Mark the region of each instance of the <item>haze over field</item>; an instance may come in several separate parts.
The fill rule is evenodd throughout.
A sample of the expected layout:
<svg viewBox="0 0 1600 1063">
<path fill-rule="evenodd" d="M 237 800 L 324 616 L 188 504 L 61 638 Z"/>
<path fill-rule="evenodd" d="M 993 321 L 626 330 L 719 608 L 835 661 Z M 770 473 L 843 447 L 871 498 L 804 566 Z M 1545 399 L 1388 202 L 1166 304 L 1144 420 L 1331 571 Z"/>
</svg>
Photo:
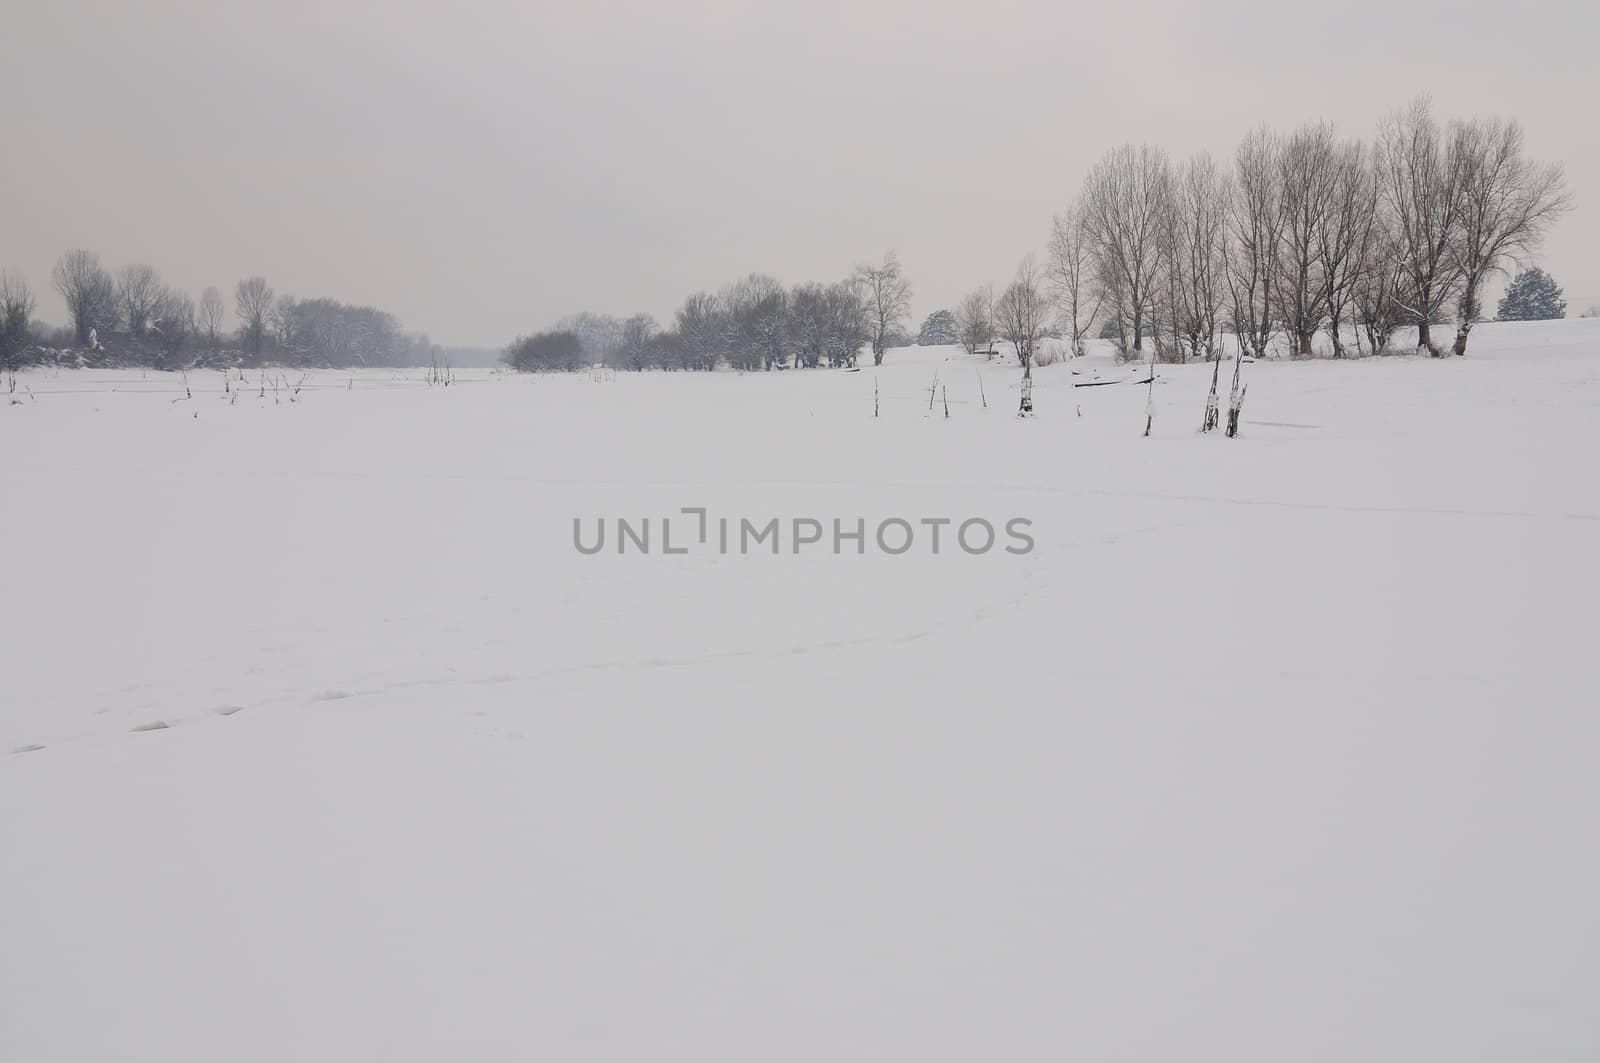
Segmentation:
<svg viewBox="0 0 1600 1063">
<path fill-rule="evenodd" d="M 789 283 L 841 276 L 855 263 L 896 247 L 917 287 L 914 321 L 983 283 L 1006 281 L 1023 252 L 1043 249 L 1050 222 L 1103 151 L 1126 142 L 1161 143 L 1177 160 L 1202 149 L 1223 157 L 1258 122 L 1286 129 L 1320 117 L 1369 139 L 1379 118 L 1419 92 L 1433 91 L 1442 117 L 1513 115 L 1526 125 L 1531 156 L 1563 161 L 1579 208 L 1554 231 L 1539 261 L 1565 284 L 1573 314 L 1600 301 L 1600 139 L 1593 135 L 1595 7 L 1571 0 L 1508 7 L 1502 3 L 1293 5 L 1157 3 L 1101 8 L 1002 1 L 987 4 L 748 2 L 396 5 L 297 0 L 261 7 L 161 0 L 134 5 L 17 0 L 0 37 L 0 84 L 7 86 L 5 206 L 0 264 L 30 278 L 47 321 L 66 322 L 48 271 L 64 248 L 91 247 L 111 263 L 154 262 L 170 283 L 192 292 L 262 273 L 282 290 L 389 308 L 440 344 L 494 347 L 579 309 L 669 317 L 684 295 L 762 269 Z"/>
</svg>

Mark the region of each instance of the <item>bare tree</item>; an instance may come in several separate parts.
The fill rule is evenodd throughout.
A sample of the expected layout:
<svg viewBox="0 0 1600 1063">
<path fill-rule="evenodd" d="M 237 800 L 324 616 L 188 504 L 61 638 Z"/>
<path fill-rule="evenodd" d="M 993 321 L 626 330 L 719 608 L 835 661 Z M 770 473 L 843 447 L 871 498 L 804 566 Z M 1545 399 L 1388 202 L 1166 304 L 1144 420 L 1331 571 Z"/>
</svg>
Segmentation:
<svg viewBox="0 0 1600 1063">
<path fill-rule="evenodd" d="M 342 366 L 363 365 L 429 365 L 437 362 L 438 352 L 425 336 L 406 337 L 401 332 L 399 322 L 391 314 L 373 307 L 352 306 L 327 298 L 293 300 L 287 321 L 289 342 L 293 344 L 292 355 L 304 364 L 323 363 Z M 271 300 L 266 320 L 276 330 L 286 322 L 279 321 L 279 301 Z"/>
<path fill-rule="evenodd" d="M 784 348 L 792 355 L 795 367 L 815 367 L 825 363 L 831 367 L 854 366 L 860 350 L 869 335 L 867 317 L 858 286 L 848 281 L 829 285 L 812 283 L 796 286 L 788 295 L 783 341 Z"/>
<path fill-rule="evenodd" d="M 789 295 L 789 327 L 786 331 L 785 340 L 796 367 L 817 367 L 828 356 L 830 339 L 833 326 L 833 311 L 829 301 L 829 288 L 816 282 L 796 286 Z"/>
<path fill-rule="evenodd" d="M 1046 331 L 1049 300 L 1043 289 L 1034 257 L 1030 254 L 1019 265 L 1015 278 L 996 302 L 993 309 L 995 328 L 998 334 L 1013 344 L 1023 369 L 1023 376 L 1020 389 L 1019 416 L 1031 416 L 1033 412 L 1032 391 L 1032 369 L 1038 343 Z"/>
<path fill-rule="evenodd" d="M 1405 283 L 1405 270 L 1400 240 L 1384 214 L 1380 213 L 1374 221 L 1370 247 L 1354 280 L 1352 303 L 1357 329 L 1358 348 L 1364 334 L 1371 354 L 1381 354 L 1386 352 L 1393 333 L 1408 315 L 1403 307 L 1401 294 Z"/>
<path fill-rule="evenodd" d="M 1149 145 L 1128 145 L 1110 152 L 1092 169 L 1086 181 L 1083 202 L 1083 216 L 1101 274 L 1111 281 L 1109 291 L 1119 299 L 1118 311 L 1131 325 L 1133 351 L 1142 350 L 1144 333 L 1160 277 L 1160 253 L 1171 183 L 1170 166 L 1163 150 Z"/>
<path fill-rule="evenodd" d="M 770 275 L 753 273 L 727 287 L 719 298 L 728 313 L 728 361 L 733 368 L 743 370 L 770 369 L 784 361 L 787 308 L 787 293 L 782 284 Z"/>
<path fill-rule="evenodd" d="M 572 332 L 578 336 L 583 353 L 591 364 L 613 365 L 616 359 L 616 352 L 621 341 L 622 321 L 608 314 L 581 312 L 562 319 L 556 326 L 557 332 Z"/>
<path fill-rule="evenodd" d="M 897 254 L 891 251 L 886 253 L 881 265 L 863 264 L 857 268 L 855 276 L 863 291 L 863 299 L 868 309 L 872 325 L 871 341 L 875 365 L 881 364 L 888 336 L 901 325 L 909 312 L 912 290 L 909 281 L 905 278 Z"/>
<path fill-rule="evenodd" d="M 1404 297 L 1407 309 L 1418 330 L 1418 348 L 1439 355 L 1429 330 L 1456 289 L 1460 267 L 1453 245 L 1463 198 L 1459 191 L 1466 172 L 1442 136 L 1427 96 L 1421 96 L 1403 110 L 1387 117 L 1381 128 L 1379 172 L 1384 201 L 1396 228 L 1405 280 Z"/>
<path fill-rule="evenodd" d="M 166 356 L 161 360 L 160 367 L 171 368 L 173 363 L 190 342 L 196 330 L 196 308 L 193 300 L 188 294 L 176 289 L 164 289 L 152 315 L 150 329 Z"/>
<path fill-rule="evenodd" d="M 1097 282 L 1092 243 L 1086 229 L 1081 206 L 1075 203 L 1054 217 L 1049 250 L 1049 277 L 1060 320 L 1066 327 L 1074 356 L 1082 357 L 1086 352 L 1085 341 L 1093 327 L 1104 298 L 1104 290 Z"/>
<path fill-rule="evenodd" d="M 1175 294 L 1172 298 L 1178 342 L 1185 346 L 1190 356 L 1208 358 L 1219 357 L 1220 319 L 1225 299 L 1225 249 L 1227 214 L 1226 189 L 1222 175 L 1209 155 L 1201 154 L 1190 159 L 1179 170 L 1174 183 L 1173 204 L 1173 246 Z"/>
<path fill-rule="evenodd" d="M 65 301 L 80 345 L 88 344 L 92 330 L 111 327 L 116 321 L 116 287 L 110 275 L 102 266 L 94 253 L 76 248 L 63 254 L 53 267 L 52 278 L 55 288 Z"/>
<path fill-rule="evenodd" d="M 681 338 L 681 348 L 687 361 L 686 368 L 713 369 L 725 350 L 727 326 L 724 315 L 716 297 L 706 292 L 698 292 L 689 296 L 676 314 L 676 330 Z"/>
<path fill-rule="evenodd" d="M 274 305 L 274 292 L 263 277 L 255 276 L 240 281 L 237 285 L 235 311 L 246 347 L 253 358 L 260 360 L 268 319 Z"/>
<path fill-rule="evenodd" d="M 991 290 L 986 286 L 968 293 L 957 305 L 955 312 L 958 340 L 970 354 L 975 354 L 981 347 L 992 355 L 993 323 L 993 300 Z"/>
<path fill-rule="evenodd" d="M 1229 199 L 1226 279 L 1231 307 L 1232 327 L 1239 340 L 1241 353 L 1265 357 L 1274 332 L 1275 285 L 1281 229 L 1281 173 L 1278 160 L 1282 146 L 1277 137 L 1263 127 L 1248 134 L 1235 152 L 1234 180 L 1229 187 Z"/>
<path fill-rule="evenodd" d="M 573 331 L 553 331 L 515 339 L 503 354 L 501 360 L 519 372 L 573 372 L 585 369 L 588 357 L 583 350 L 580 337 Z"/>
<path fill-rule="evenodd" d="M 1289 137 L 1278 156 L 1281 221 L 1276 293 L 1279 318 L 1294 342 L 1296 355 L 1311 356 L 1313 337 L 1320 327 L 1325 300 L 1325 288 L 1319 242 L 1335 197 L 1337 141 L 1331 123 L 1317 123 L 1302 127 Z"/>
<path fill-rule="evenodd" d="M 832 321 L 828 350 L 829 364 L 834 367 L 855 367 L 861 350 L 871 339 L 872 327 L 869 309 L 863 299 L 861 287 L 851 278 L 829 286 L 828 300 Z"/>
<path fill-rule="evenodd" d="M 658 333 L 657 323 L 650 314 L 642 313 L 629 317 L 622 324 L 618 353 L 624 365 L 639 372 L 647 368 L 655 361 L 656 355 L 655 341 Z"/>
<path fill-rule="evenodd" d="M 201 296 L 198 319 L 200 328 L 204 331 L 209 346 L 214 350 L 218 345 L 218 339 L 224 314 L 224 305 L 220 292 L 212 285 L 206 288 Z"/>
<path fill-rule="evenodd" d="M 1465 354 L 1469 333 L 1480 312 L 1480 291 L 1485 278 L 1519 256 L 1537 248 L 1551 224 L 1572 207 L 1560 164 L 1539 165 L 1523 156 L 1523 132 L 1519 123 L 1496 120 L 1477 120 L 1453 125 L 1451 158 L 1462 169 L 1453 253 L 1461 280 L 1457 309 L 1457 332 L 1453 348 L 1455 355 Z"/>
<path fill-rule="evenodd" d="M 135 264 L 122 267 L 116 274 L 117 301 L 129 332 L 138 337 L 144 337 L 165 294 L 159 275 L 153 267 L 145 264 Z"/>
<path fill-rule="evenodd" d="M 35 304 L 31 291 L 22 276 L 0 271 L 0 367 L 12 373 L 19 367 L 21 350 L 27 344 L 30 324 Z"/>
<path fill-rule="evenodd" d="M 1323 284 L 1322 303 L 1335 358 L 1344 354 L 1342 326 L 1356 296 L 1356 289 L 1368 271 L 1369 261 L 1375 250 L 1379 210 L 1376 175 L 1364 146 L 1359 140 L 1340 144 L 1335 153 L 1332 198 L 1315 232 L 1315 237 Z"/>
<path fill-rule="evenodd" d="M 1049 301 L 1040 282 L 1040 274 L 1034 258 L 1028 255 L 1019 266 L 1015 278 L 994 304 L 995 328 L 1000 338 L 1012 343 L 1026 375 L 1031 377 L 1031 369 L 1038 344 L 1048 327 Z"/>
<path fill-rule="evenodd" d="M 294 296 L 286 293 L 278 296 L 273 303 L 269 316 L 269 320 L 278 342 L 284 352 L 292 352 L 299 338 L 298 331 L 299 325 L 298 302 Z"/>
</svg>

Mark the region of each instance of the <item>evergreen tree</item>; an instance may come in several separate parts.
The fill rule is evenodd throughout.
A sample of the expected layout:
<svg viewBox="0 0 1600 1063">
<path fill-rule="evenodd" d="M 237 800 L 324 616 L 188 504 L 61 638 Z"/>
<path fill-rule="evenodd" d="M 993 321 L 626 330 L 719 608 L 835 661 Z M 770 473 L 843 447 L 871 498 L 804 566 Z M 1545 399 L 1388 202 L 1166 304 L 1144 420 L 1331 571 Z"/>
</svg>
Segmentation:
<svg viewBox="0 0 1600 1063">
<path fill-rule="evenodd" d="M 1537 267 L 1520 273 L 1512 280 L 1498 306 L 1497 319 L 1503 321 L 1526 321 L 1560 319 L 1565 317 L 1566 307 L 1562 291 L 1550 275 Z"/>
<path fill-rule="evenodd" d="M 947 345 L 958 343 L 958 332 L 954 315 L 950 310 L 939 310 L 929 315 L 922 325 L 917 342 L 920 346 Z"/>
</svg>

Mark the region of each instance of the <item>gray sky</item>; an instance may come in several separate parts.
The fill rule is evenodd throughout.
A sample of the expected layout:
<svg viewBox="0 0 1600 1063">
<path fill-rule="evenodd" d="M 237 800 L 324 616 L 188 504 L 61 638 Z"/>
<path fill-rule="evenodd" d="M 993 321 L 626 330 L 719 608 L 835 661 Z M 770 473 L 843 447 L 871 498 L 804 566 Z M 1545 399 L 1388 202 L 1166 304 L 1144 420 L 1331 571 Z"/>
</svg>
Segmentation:
<svg viewBox="0 0 1600 1063">
<path fill-rule="evenodd" d="M 788 282 L 837 279 L 854 263 L 897 248 L 915 287 L 917 319 L 983 282 L 1008 280 L 1022 254 L 1044 247 L 1051 215 L 1075 194 L 1085 170 L 1103 150 L 1126 141 L 1158 142 L 1177 158 L 1202 149 L 1225 154 L 1251 125 L 1329 118 L 1346 133 L 1370 136 L 1380 116 L 1422 90 L 1432 92 L 1441 118 L 1494 112 L 1522 119 L 1533 157 L 1563 161 L 1577 202 L 1540 259 L 1566 289 L 1571 314 L 1600 301 L 1600 151 L 1594 47 L 1600 15 L 1580 0 L 1304 3 L 1181 0 L 1103 5 L 918 0 L 436 3 L 279 0 L 274 3 L 10 1 L 0 45 L 4 156 L 0 267 L 22 272 L 38 293 L 42 318 L 65 321 L 48 269 L 64 248 L 90 247 L 109 265 L 150 261 L 170 282 L 195 292 L 215 283 L 229 298 L 238 277 L 261 272 L 280 290 L 379 305 L 444 344 L 497 346 L 575 309 L 668 316 L 684 294 L 760 269 Z"/>
</svg>

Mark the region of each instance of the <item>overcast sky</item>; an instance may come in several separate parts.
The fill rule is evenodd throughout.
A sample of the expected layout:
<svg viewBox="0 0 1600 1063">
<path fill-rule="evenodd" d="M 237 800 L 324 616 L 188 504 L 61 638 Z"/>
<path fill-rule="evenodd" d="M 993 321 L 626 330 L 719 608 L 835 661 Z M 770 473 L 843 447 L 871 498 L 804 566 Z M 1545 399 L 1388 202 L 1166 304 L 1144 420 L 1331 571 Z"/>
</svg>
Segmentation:
<svg viewBox="0 0 1600 1063">
<path fill-rule="evenodd" d="M 1600 146 L 1595 6 L 1591 2 L 1366 0 L 1319 5 L 1212 0 L 1083 4 L 932 0 L 426 3 L 9 0 L 0 41 L 0 268 L 21 271 L 39 296 L 41 318 L 66 321 L 48 272 L 62 249 L 86 246 L 111 266 L 145 261 L 194 294 L 213 283 L 229 296 L 239 277 L 261 272 L 281 291 L 379 305 L 445 345 L 499 346 L 570 311 L 650 312 L 665 320 L 684 295 L 760 269 L 789 283 L 840 278 L 854 263 L 897 248 L 914 285 L 917 320 L 980 283 L 1007 281 L 1021 255 L 1044 248 L 1051 216 L 1072 197 L 1095 157 L 1120 142 L 1154 141 L 1177 157 L 1201 150 L 1227 154 L 1249 126 L 1331 119 L 1346 133 L 1370 136 L 1381 116 L 1420 91 L 1432 92 L 1441 117 L 1494 112 L 1522 119 L 1534 157 L 1563 161 L 1577 202 L 1540 259 L 1565 287 L 1572 315 L 1600 300 Z"/>
</svg>

